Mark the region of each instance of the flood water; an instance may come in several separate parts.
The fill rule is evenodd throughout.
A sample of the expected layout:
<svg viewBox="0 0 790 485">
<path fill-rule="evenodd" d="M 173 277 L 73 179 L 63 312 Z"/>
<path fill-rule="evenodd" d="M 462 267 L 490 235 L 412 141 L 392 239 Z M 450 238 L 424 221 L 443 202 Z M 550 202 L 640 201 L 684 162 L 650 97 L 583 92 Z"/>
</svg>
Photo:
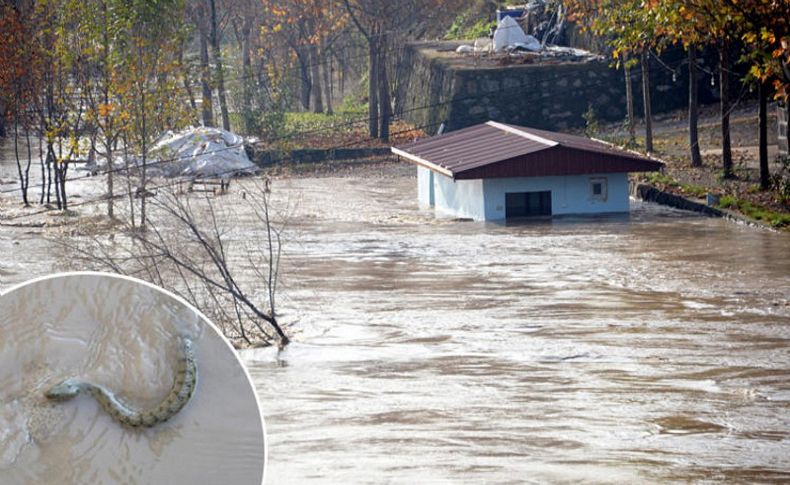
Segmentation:
<svg viewBox="0 0 790 485">
<path fill-rule="evenodd" d="M 510 226 L 436 219 L 416 206 L 416 177 L 383 172 L 344 177 L 274 180 L 273 189 L 280 205 L 295 204 L 288 232 L 279 307 L 295 338 L 286 350 L 260 349 L 241 352 L 257 387 L 266 420 L 268 450 L 267 483 L 591 483 L 766 481 L 790 481 L 790 236 L 632 201 L 631 216 L 564 219 Z M 1 228 L 0 249 L 23 256 L 3 259 L 2 287 L 59 268 L 51 253 L 28 248 L 45 247 L 34 230 Z M 243 204 L 238 184 L 224 200 Z M 252 221 L 240 219 L 236 225 L 243 228 Z M 251 239 L 243 229 L 237 237 Z"/>
<path fill-rule="evenodd" d="M 509 226 L 437 220 L 416 208 L 415 178 L 302 179 L 275 184 L 275 192 L 300 195 L 293 223 L 299 241 L 288 246 L 283 311 L 296 330 L 295 342 L 278 355 L 272 350 L 244 351 L 266 415 L 269 442 L 268 483 L 491 483 L 790 480 L 790 236 L 633 202 L 631 217 L 572 219 Z"/>
</svg>

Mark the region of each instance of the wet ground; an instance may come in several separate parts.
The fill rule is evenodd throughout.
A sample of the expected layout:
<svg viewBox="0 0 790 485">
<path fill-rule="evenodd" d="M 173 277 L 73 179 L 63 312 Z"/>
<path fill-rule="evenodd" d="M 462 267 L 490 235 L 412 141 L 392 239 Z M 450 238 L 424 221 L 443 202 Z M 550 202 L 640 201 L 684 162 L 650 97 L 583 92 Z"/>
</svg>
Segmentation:
<svg viewBox="0 0 790 485">
<path fill-rule="evenodd" d="M 286 250 L 280 307 L 294 334 L 294 342 L 283 352 L 267 349 L 243 351 L 263 404 L 269 440 L 268 483 L 484 483 L 565 482 L 788 481 L 790 472 L 790 235 L 632 202 L 631 216 L 567 219 L 509 226 L 437 219 L 416 207 L 416 178 L 399 170 L 369 170 L 341 177 L 309 177 L 275 180 L 273 190 L 282 203 L 294 204 Z M 51 271 L 59 265 L 34 228 L 0 228 L 2 286 Z M 243 205 L 238 184 L 226 200 Z"/>
</svg>

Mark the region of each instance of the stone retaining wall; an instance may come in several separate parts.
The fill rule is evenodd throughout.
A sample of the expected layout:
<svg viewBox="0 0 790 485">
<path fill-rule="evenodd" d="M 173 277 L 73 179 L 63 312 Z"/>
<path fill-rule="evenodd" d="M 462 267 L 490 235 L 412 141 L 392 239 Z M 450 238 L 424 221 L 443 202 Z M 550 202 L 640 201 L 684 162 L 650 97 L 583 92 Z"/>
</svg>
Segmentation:
<svg viewBox="0 0 790 485">
<path fill-rule="evenodd" d="M 350 160 L 390 155 L 391 153 L 390 148 L 347 148 L 325 149 L 297 149 L 288 151 L 274 150 L 262 150 L 248 144 L 245 149 L 251 161 L 260 167 L 266 167 L 281 163 L 314 163 L 335 160 Z"/>
<path fill-rule="evenodd" d="M 570 61 L 559 63 L 525 64 L 501 66 L 482 60 L 476 68 L 470 60 L 458 59 L 452 52 L 459 42 L 425 42 L 408 44 L 404 57 L 404 68 L 400 70 L 396 109 L 403 119 L 432 133 L 444 121 L 448 131 L 491 120 L 553 130 L 585 126 L 583 115 L 591 104 L 598 118 L 610 121 L 622 120 L 625 116 L 625 82 L 622 70 L 614 69 L 604 60 Z M 659 113 L 687 106 L 687 76 L 682 69 L 673 83 L 671 73 L 656 63 L 651 63 L 652 112 Z M 635 109 L 638 115 L 642 111 L 641 71 L 635 68 L 632 72 L 634 83 Z M 700 83 L 700 98 L 703 103 L 713 101 L 711 89 L 704 79 Z"/>
<path fill-rule="evenodd" d="M 778 140 L 779 154 L 786 156 L 790 155 L 790 107 L 782 103 L 777 103 L 778 135 Z"/>
<path fill-rule="evenodd" d="M 692 201 L 684 197 L 662 191 L 650 185 L 644 184 L 633 184 L 631 188 L 631 195 L 635 197 L 649 202 L 653 202 L 683 210 L 696 212 L 713 217 L 726 217 L 728 214 L 718 208 L 712 207 L 702 203 Z"/>
<path fill-rule="evenodd" d="M 718 217 L 727 219 L 735 222 L 752 226 L 772 230 L 776 230 L 762 222 L 753 220 L 735 212 L 714 207 L 709 206 L 703 203 L 693 201 L 678 195 L 662 191 L 657 188 L 647 184 L 632 183 L 630 189 L 631 196 L 646 201 L 668 206 L 682 210 L 693 211 L 711 217 Z"/>
</svg>

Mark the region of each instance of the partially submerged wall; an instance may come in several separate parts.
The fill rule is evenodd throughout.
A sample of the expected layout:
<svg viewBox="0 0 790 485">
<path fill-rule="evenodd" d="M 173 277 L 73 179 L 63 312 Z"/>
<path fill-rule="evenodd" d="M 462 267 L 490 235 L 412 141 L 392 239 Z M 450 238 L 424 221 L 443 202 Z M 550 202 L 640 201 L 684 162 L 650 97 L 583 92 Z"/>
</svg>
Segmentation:
<svg viewBox="0 0 790 485">
<path fill-rule="evenodd" d="M 502 178 L 484 179 L 485 209 L 485 220 L 504 220 L 506 215 L 506 193 L 551 191 L 551 207 L 553 216 L 614 213 L 627 213 L 629 209 L 628 178 L 627 173 L 605 173 L 564 176 Z M 606 197 L 600 198 L 592 197 L 590 186 L 592 179 L 606 180 Z"/>
<path fill-rule="evenodd" d="M 462 180 L 456 180 L 441 174 L 433 174 L 434 186 L 435 209 L 438 214 L 463 218 L 468 218 L 478 221 L 485 220 L 484 192 L 482 179 Z"/>
<path fill-rule="evenodd" d="M 437 215 L 472 219 L 478 221 L 491 221 L 506 220 L 506 194 L 516 192 L 529 192 L 550 191 L 552 216 L 629 212 L 629 192 L 628 177 L 626 173 L 611 173 L 562 176 L 505 178 L 455 180 L 444 175 L 435 173 L 423 167 L 418 167 L 418 195 L 421 208 L 433 207 Z M 591 184 L 592 180 L 605 180 L 605 197 L 593 197 L 591 193 Z"/>
<path fill-rule="evenodd" d="M 502 66 L 482 58 L 476 65 L 472 57 L 463 58 L 453 52 L 459 42 L 424 42 L 410 44 L 406 47 L 401 72 L 396 109 L 403 119 L 433 134 L 443 121 L 449 131 L 491 120 L 553 130 L 584 126 L 583 114 L 592 106 L 598 118 L 612 122 L 625 118 L 625 82 L 622 70 L 613 69 L 605 60 L 525 64 Z M 656 63 L 651 63 L 652 112 L 658 113 L 686 106 L 688 97 L 686 72 L 679 72 L 673 83 L 672 73 Z M 642 110 L 641 71 L 637 68 L 632 71 L 636 113 Z M 702 80 L 700 96 L 702 102 L 710 101 L 711 97 Z"/>
</svg>

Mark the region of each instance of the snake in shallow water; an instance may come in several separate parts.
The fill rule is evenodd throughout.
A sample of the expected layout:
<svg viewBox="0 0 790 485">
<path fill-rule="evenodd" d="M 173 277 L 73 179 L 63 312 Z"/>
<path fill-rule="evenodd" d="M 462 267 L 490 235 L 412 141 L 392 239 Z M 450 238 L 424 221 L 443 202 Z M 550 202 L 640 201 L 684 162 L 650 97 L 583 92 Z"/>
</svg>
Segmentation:
<svg viewBox="0 0 790 485">
<path fill-rule="evenodd" d="M 178 413 L 189 401 L 195 389 L 197 382 L 197 367 L 193 345 L 190 339 L 183 336 L 180 340 L 180 352 L 173 385 L 166 398 L 153 408 L 138 410 L 131 407 L 105 387 L 74 378 L 67 379 L 50 388 L 45 394 L 48 399 L 55 401 L 64 401 L 72 399 L 82 392 L 90 394 L 101 406 L 108 413 L 115 419 L 124 425 L 135 428 L 140 427 L 151 427 L 168 420 Z"/>
</svg>

